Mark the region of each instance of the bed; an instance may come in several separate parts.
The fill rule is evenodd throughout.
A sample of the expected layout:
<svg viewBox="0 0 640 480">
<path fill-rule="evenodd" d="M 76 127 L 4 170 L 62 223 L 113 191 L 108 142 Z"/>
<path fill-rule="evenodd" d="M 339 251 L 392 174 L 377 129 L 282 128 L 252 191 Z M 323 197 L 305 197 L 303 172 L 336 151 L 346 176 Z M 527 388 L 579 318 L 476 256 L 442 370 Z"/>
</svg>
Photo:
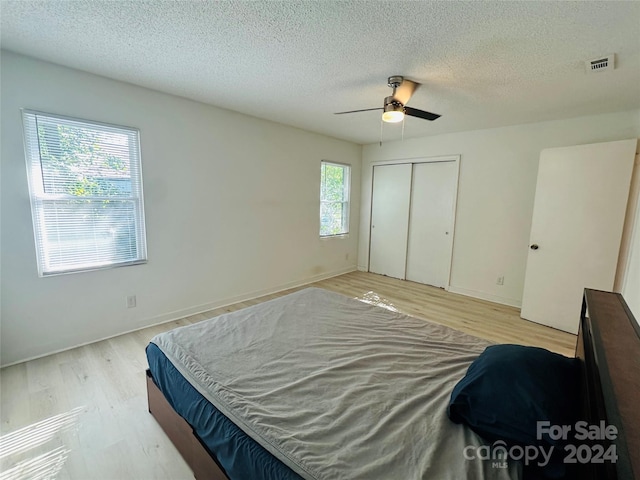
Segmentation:
<svg viewBox="0 0 640 480">
<path fill-rule="evenodd" d="M 453 388 L 490 343 L 440 325 L 436 325 L 320 289 L 312 288 L 154 337 L 146 350 L 150 368 L 147 374 L 149 409 L 193 470 L 196 479 L 273 479 L 378 478 L 501 479 L 522 477 L 521 462 L 495 462 L 463 457 L 463 452 L 475 452 L 487 442 L 464 423 L 453 423 L 446 414 Z M 598 331 L 592 324 L 596 308 L 585 302 L 582 318 L 582 345 L 578 351 L 591 398 L 598 399 L 608 387 L 601 374 L 594 380 L 592 373 L 601 369 L 603 352 L 598 352 Z M 631 470 L 629 436 L 619 435 L 619 462 L 604 466 L 608 475 Z M 584 403 L 594 415 L 588 420 L 612 418 L 607 405 L 596 408 L 597 399 Z M 625 425 L 629 418 L 618 416 L 616 420 Z M 619 404 L 617 395 L 607 403 Z M 597 353 L 598 362 L 588 356 Z M 591 478 L 627 478 L 599 476 Z"/>
</svg>

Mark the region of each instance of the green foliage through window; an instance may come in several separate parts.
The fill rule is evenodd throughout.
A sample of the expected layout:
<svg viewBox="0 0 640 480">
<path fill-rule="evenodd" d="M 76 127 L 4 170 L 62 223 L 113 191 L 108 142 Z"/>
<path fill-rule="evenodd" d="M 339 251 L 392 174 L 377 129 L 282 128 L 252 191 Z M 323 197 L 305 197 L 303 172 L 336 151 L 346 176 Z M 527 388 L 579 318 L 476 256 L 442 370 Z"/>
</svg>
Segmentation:
<svg viewBox="0 0 640 480">
<path fill-rule="evenodd" d="M 350 167 L 347 165 L 338 164 L 322 161 L 321 166 L 320 226 L 320 236 L 331 236 L 347 234 L 349 230 L 349 205 L 350 183 Z"/>
</svg>

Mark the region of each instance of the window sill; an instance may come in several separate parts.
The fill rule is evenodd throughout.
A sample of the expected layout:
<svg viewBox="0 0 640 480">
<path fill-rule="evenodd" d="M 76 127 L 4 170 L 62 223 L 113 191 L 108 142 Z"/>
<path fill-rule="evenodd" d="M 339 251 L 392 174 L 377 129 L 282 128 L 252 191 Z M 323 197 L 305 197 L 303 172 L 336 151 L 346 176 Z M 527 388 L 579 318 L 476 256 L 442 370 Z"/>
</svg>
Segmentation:
<svg viewBox="0 0 640 480">
<path fill-rule="evenodd" d="M 146 258 L 144 259 L 127 262 L 97 266 L 84 268 L 80 268 L 61 271 L 51 271 L 39 273 L 39 278 L 45 278 L 79 273 L 92 272 L 98 271 L 137 265 L 147 264 L 148 262 Z"/>
<path fill-rule="evenodd" d="M 344 239 L 349 238 L 349 233 L 346 233 L 344 234 L 329 235 L 323 236 L 319 236 L 320 240 L 340 239 Z"/>
</svg>

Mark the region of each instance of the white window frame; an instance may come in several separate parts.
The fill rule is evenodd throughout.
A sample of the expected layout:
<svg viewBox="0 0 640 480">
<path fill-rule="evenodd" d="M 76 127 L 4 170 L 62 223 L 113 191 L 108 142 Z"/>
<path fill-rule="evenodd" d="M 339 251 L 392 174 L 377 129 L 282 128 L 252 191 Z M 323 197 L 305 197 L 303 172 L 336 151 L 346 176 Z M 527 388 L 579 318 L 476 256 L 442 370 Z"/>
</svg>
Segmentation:
<svg viewBox="0 0 640 480">
<path fill-rule="evenodd" d="M 351 165 L 337 162 L 321 160 L 321 167 L 320 200 L 320 238 L 327 238 L 345 236 L 349 234 L 350 226 L 350 201 L 351 179 Z M 328 200 L 324 198 L 325 190 L 325 179 L 323 175 L 323 165 L 343 168 L 343 197 L 342 201 Z M 338 233 L 322 234 L 323 221 L 322 217 L 323 205 L 328 204 L 335 204 L 338 203 L 342 204 L 341 231 Z"/>
<path fill-rule="evenodd" d="M 24 109 L 22 113 L 23 119 L 25 154 L 33 223 L 38 271 L 39 277 L 106 269 L 123 266 L 142 264 L 147 263 L 146 232 L 144 210 L 139 130 L 134 128 Z M 38 119 L 53 121 L 59 120 L 61 124 L 72 122 L 89 130 L 94 126 L 96 132 L 125 133 L 135 140 L 129 144 L 129 177 L 125 177 L 131 182 L 131 193 L 127 196 L 120 195 L 82 196 L 60 193 L 49 193 L 45 191 L 38 127 Z M 45 203 L 56 202 L 61 205 L 72 205 L 78 202 L 79 198 L 90 203 L 123 201 L 132 204 L 134 217 L 134 234 L 136 250 L 135 258 L 124 260 L 107 260 L 108 254 L 101 259 L 99 255 L 81 265 L 76 257 L 75 264 L 72 263 L 73 255 L 68 255 L 66 267 L 59 260 L 55 266 L 48 251 L 47 227 L 60 225 L 51 216 L 45 215 Z M 114 228 L 122 224 L 114 223 Z"/>
</svg>

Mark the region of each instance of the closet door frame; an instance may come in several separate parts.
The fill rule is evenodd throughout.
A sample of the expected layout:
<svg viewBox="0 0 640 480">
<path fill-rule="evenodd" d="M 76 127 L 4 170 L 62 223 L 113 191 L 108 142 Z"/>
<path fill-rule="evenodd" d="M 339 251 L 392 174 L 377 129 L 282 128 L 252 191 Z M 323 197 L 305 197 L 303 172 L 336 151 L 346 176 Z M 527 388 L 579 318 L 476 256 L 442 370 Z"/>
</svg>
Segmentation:
<svg viewBox="0 0 640 480">
<path fill-rule="evenodd" d="M 455 229 L 457 206 L 459 184 L 460 164 L 461 155 L 444 155 L 446 156 L 424 157 L 415 157 L 399 159 L 376 161 L 370 164 L 372 181 L 370 186 L 371 200 L 369 211 L 369 231 L 367 265 L 367 271 L 369 271 L 371 252 L 371 219 L 373 211 L 373 168 L 376 166 L 406 164 L 432 163 L 441 162 L 455 162 L 455 185 L 452 206 L 450 227 L 449 246 L 448 250 L 449 254 L 448 270 L 446 276 L 447 280 L 444 289 L 449 292 L 451 281 L 451 274 L 453 259 L 453 249 L 455 234 Z M 405 266 L 405 279 L 406 277 L 406 264 Z"/>
</svg>

